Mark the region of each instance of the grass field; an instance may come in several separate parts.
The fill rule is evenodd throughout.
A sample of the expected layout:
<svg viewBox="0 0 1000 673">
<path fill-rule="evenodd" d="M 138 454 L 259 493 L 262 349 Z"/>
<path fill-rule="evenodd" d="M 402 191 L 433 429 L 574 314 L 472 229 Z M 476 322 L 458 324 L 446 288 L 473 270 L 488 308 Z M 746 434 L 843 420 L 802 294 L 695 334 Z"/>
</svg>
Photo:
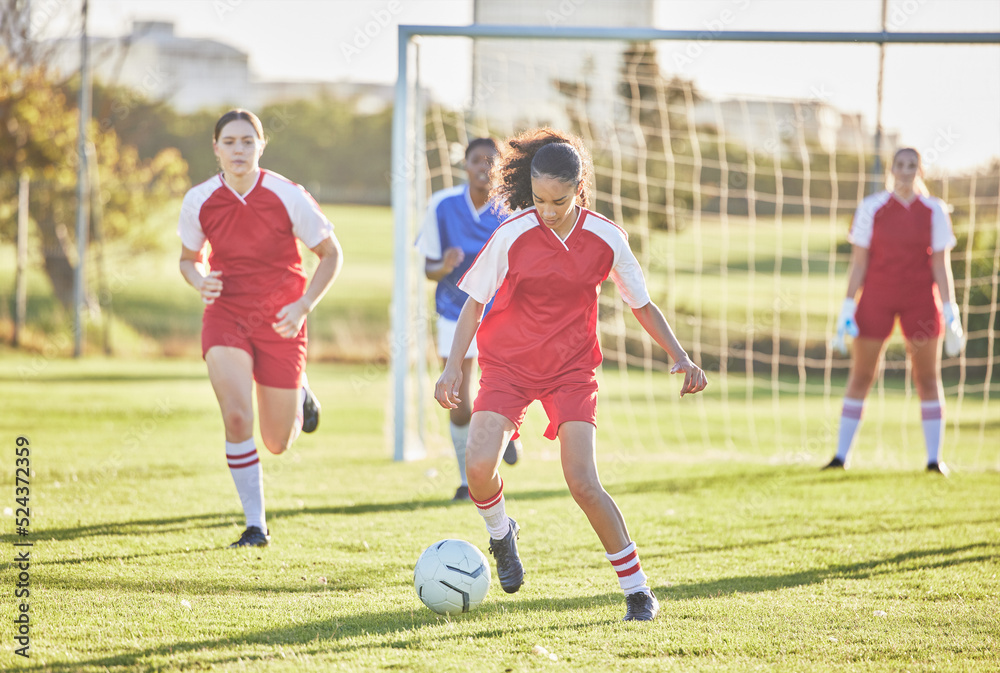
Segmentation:
<svg viewBox="0 0 1000 673">
<path fill-rule="evenodd" d="M 554 444 L 540 438 L 543 424 L 535 408 L 525 423 L 526 454 L 521 465 L 503 468 L 509 511 L 522 524 L 521 551 L 528 575 L 522 591 L 508 596 L 495 585 L 478 611 L 448 620 L 423 608 L 412 587 L 412 565 L 425 546 L 445 537 L 463 538 L 486 550 L 486 530 L 471 504 L 450 504 L 455 464 L 442 443 L 422 462 L 392 463 L 384 432 L 385 374 L 359 366 L 315 364 L 310 379 L 326 405 L 319 433 L 301 438 L 289 455 L 262 457 L 273 545 L 266 550 L 224 550 L 241 532 L 243 517 L 223 459 L 221 421 L 200 360 L 67 360 L 0 351 L 0 431 L 7 466 L 0 481 L 7 507 L 14 504 L 14 439 L 23 434 L 31 440 L 31 659 L 14 656 L 15 568 L 9 561 L 0 575 L 4 670 L 60 671 L 614 671 L 785 670 L 806 671 L 983 671 L 1000 669 L 1000 474 L 994 469 L 963 469 L 947 480 L 922 472 L 922 456 L 893 453 L 880 465 L 876 451 L 860 445 L 857 468 L 841 475 L 819 472 L 827 443 L 800 444 L 801 433 L 823 440 L 823 400 L 778 405 L 786 445 L 800 448 L 783 454 L 740 431 L 731 445 L 719 439 L 724 421 L 717 388 L 701 399 L 674 400 L 677 381 L 653 380 L 663 422 L 651 423 L 645 406 L 624 405 L 621 378 L 605 374 L 599 446 L 601 477 L 623 510 L 661 605 L 660 619 L 650 624 L 622 624 L 624 603 L 596 537 L 564 488 Z M 14 558 L 14 517 L 3 513 L 5 562 Z M 1000 422 L 986 424 L 986 446 L 1000 444 Z M 764 421 L 756 426 L 759 441 L 776 435 Z M 902 428 L 888 419 L 884 436 L 898 435 Z M 734 408 L 729 423 L 749 422 Z M 979 417 L 969 409 L 967 422 L 979 429 Z M 531 653 L 538 644 L 557 659 Z"/>
<path fill-rule="evenodd" d="M 503 468 L 509 511 L 522 525 L 521 549 L 528 573 L 525 588 L 511 597 L 495 586 L 477 611 L 454 619 L 439 617 L 424 608 L 412 588 L 412 567 L 423 548 L 446 536 L 467 539 L 486 551 L 486 531 L 473 506 L 449 503 L 457 481 L 443 414 L 432 412 L 427 458 L 410 464 L 390 461 L 386 333 L 392 276 L 389 209 L 336 206 L 327 208 L 347 255 L 342 277 L 310 319 L 310 380 L 325 405 L 320 432 L 301 438 L 289 455 L 262 457 L 273 546 L 256 552 L 226 550 L 243 529 L 238 500 L 223 459 L 221 419 L 198 350 L 201 304 L 176 271 L 175 209 L 159 218 L 162 250 L 142 256 L 108 246 L 117 358 L 64 359 L 73 341 L 37 264 L 29 271 L 29 349 L 19 353 L 0 345 L 0 424 L 5 562 L 0 577 L 0 668 L 66 672 L 187 670 L 254 671 L 621 671 L 773 670 L 816 671 L 1000 671 L 1000 411 L 995 382 L 965 381 L 964 397 L 949 383 L 945 460 L 956 470 L 949 481 L 925 473 L 918 405 L 899 378 L 889 378 L 872 397 L 848 473 L 831 475 L 817 470 L 832 455 L 842 378 L 802 390 L 795 374 L 747 378 L 713 372 L 704 395 L 677 400 L 678 380 L 631 370 L 603 371 L 599 435 L 600 474 L 624 513 L 662 607 L 653 624 L 622 624 L 624 602 L 597 540 L 563 484 L 556 445 L 540 437 L 546 421 L 538 407 L 528 411 L 523 464 Z M 830 260 L 831 226 L 762 222 L 752 232 L 734 220 L 729 229 L 708 221 L 675 236 L 654 235 L 649 242 L 658 274 L 650 286 L 663 307 L 741 332 L 770 331 L 781 312 L 781 329 L 824 337 L 843 273 L 843 259 Z M 31 441 L 31 659 L 15 656 L 15 539 L 15 439 L 21 434 Z M 0 328 L 8 329 L 12 273 L 0 276 Z M 11 246 L 0 246 L 0 269 L 14 267 Z M 694 319 L 674 324 L 683 341 L 692 335 Z M 555 660 L 531 653 L 537 644 L 555 655 Z"/>
</svg>

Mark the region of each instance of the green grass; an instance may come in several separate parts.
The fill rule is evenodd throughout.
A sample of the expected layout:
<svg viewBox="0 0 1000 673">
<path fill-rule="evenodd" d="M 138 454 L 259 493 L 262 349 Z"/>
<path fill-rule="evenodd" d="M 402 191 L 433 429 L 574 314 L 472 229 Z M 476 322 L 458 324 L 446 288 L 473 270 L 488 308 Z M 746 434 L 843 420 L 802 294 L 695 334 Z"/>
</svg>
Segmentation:
<svg viewBox="0 0 1000 673">
<path fill-rule="evenodd" d="M 6 447 L 0 488 L 13 507 L 14 438 L 22 433 L 31 439 L 31 659 L 13 655 L 14 566 L 6 563 L 0 576 L 5 633 L 0 653 L 3 669 L 69 672 L 210 670 L 227 671 L 675 671 L 728 670 L 862 671 L 983 671 L 1000 669 L 1000 567 L 1000 475 L 996 464 L 1000 433 L 999 408 L 964 405 L 948 431 L 985 437 L 977 450 L 948 442 L 947 459 L 960 468 L 948 481 L 922 472 L 922 454 L 897 445 L 902 433 L 920 433 L 914 402 L 893 391 L 865 417 L 853 471 L 833 475 L 816 469 L 829 455 L 833 401 L 757 389 L 759 405 L 724 404 L 718 385 L 703 397 L 676 399 L 677 381 L 651 377 L 649 404 L 635 400 L 642 378 L 605 371 L 599 422 L 599 463 L 603 481 L 623 511 L 661 605 L 660 619 L 650 624 L 622 624 L 623 600 L 593 532 L 565 489 L 554 444 L 540 437 L 545 421 L 533 406 L 524 427 L 524 463 L 503 468 L 509 511 L 522 524 L 521 551 L 528 573 L 524 589 L 509 596 L 494 586 L 478 610 L 456 618 L 440 618 L 422 607 L 412 587 L 412 565 L 425 546 L 446 536 L 468 539 L 485 551 L 486 530 L 471 504 L 449 504 L 455 467 L 444 437 L 433 436 L 426 460 L 394 464 L 384 430 L 388 384 L 382 367 L 311 364 L 311 381 L 325 405 L 320 431 L 300 439 L 289 454 L 262 457 L 273 546 L 267 550 L 235 551 L 222 548 L 241 532 L 239 505 L 222 457 L 222 421 L 200 360 L 69 360 L 1 351 L 0 434 Z M 4 547 L 13 559 L 13 517 L 4 514 Z M 555 661 L 531 653 L 536 644 L 556 655 Z M 733 376 L 730 389 L 746 394 Z"/>
<path fill-rule="evenodd" d="M 389 302 L 393 280 L 392 261 L 392 216 L 389 208 L 341 205 L 324 207 L 345 250 L 345 264 L 337 283 L 309 318 L 311 356 L 356 360 L 386 359 L 388 352 L 384 343 L 389 323 Z M 158 346 L 170 355 L 200 354 L 200 333 L 203 308 L 197 294 L 182 280 L 177 265 L 181 245 L 175 233 L 179 201 L 157 216 L 158 250 L 137 254 L 119 244 L 109 244 L 106 253 L 106 282 L 112 301 L 101 306 L 116 316 L 114 333 L 119 351 L 129 353 L 133 331 L 147 338 L 147 347 Z M 34 250 L 28 272 L 28 322 L 46 345 L 53 343 L 52 335 L 67 330 L 66 319 L 53 296 L 40 259 Z M 0 319 L 9 318 L 13 311 L 13 274 L 15 255 L 13 245 L 1 245 L 0 268 L 12 270 L 0 276 Z M 303 255 L 307 273 L 312 274 L 317 258 L 306 250 Z M 98 328 L 94 324 L 88 343 L 100 344 Z M 96 291 L 96 261 L 91 261 L 91 288 Z"/>
<path fill-rule="evenodd" d="M 536 404 L 525 419 L 525 463 L 503 470 L 510 511 L 520 522 L 528 583 L 513 597 L 494 586 L 481 608 L 457 619 L 439 618 L 422 607 L 412 588 L 412 564 L 427 545 L 446 536 L 470 540 L 485 550 L 486 530 L 472 506 L 449 504 L 456 482 L 443 411 L 431 410 L 427 459 L 393 464 L 386 430 L 389 394 L 386 340 L 392 275 L 392 214 L 385 208 L 328 206 L 346 257 L 342 277 L 310 318 L 311 382 L 326 406 L 319 434 L 302 437 L 289 455 L 262 457 L 273 547 L 240 553 L 224 549 L 242 530 L 239 504 L 222 457 L 222 424 L 198 349 L 201 303 L 176 270 L 175 208 L 157 219 L 161 251 L 138 255 L 110 245 L 107 253 L 116 343 L 126 359 L 63 360 L 73 341 L 36 260 L 28 275 L 32 354 L 0 348 L 0 433 L 7 462 L 0 488 L 14 507 L 14 438 L 25 433 L 32 441 L 32 659 L 13 655 L 14 565 L 4 565 L 0 578 L 4 623 L 0 667 L 65 672 L 183 670 L 351 671 L 666 670 L 927 671 L 1000 670 L 997 566 L 1000 553 L 1000 401 L 983 401 L 983 381 L 949 382 L 945 460 L 957 471 L 949 481 L 925 474 L 918 404 L 899 378 L 889 377 L 871 397 L 848 474 L 819 473 L 833 449 L 843 379 L 811 376 L 805 389 L 793 371 L 755 379 L 712 373 L 705 394 L 678 400 L 678 380 L 635 371 L 603 371 L 598 435 L 600 475 L 624 512 L 662 606 L 661 618 L 653 624 L 622 624 L 623 600 L 594 533 L 568 494 L 559 469 L 557 445 L 541 438 L 546 421 Z M 700 315 L 703 342 L 713 344 L 723 323 L 731 341 L 806 328 L 811 339 L 825 338 L 844 280 L 845 259 L 828 253 L 844 232 L 828 222 L 721 222 L 707 219 L 674 235 L 652 234 L 650 288 L 660 306 L 681 311 L 673 327 L 688 344 Z M 8 323 L 13 273 L 0 276 L 0 328 Z M 4 513 L 3 539 L 12 560 L 14 518 Z M 0 245 L 0 268 L 13 269 L 12 247 Z M 557 655 L 555 662 L 531 653 L 536 644 Z M 168 360 L 137 356 L 163 352 L 181 355 Z M 321 361 L 326 357 L 360 361 L 356 366 Z"/>
</svg>

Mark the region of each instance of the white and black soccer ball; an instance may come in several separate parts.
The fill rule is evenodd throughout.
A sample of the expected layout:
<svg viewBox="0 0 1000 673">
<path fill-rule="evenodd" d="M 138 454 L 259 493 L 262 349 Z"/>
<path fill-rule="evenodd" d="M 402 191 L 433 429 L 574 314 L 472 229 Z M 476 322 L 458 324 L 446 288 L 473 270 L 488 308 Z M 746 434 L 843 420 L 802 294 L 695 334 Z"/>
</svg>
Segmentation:
<svg viewBox="0 0 1000 673">
<path fill-rule="evenodd" d="M 414 569 L 414 586 L 421 601 L 436 614 L 453 615 L 470 611 L 480 604 L 488 592 L 491 580 L 490 566 L 485 556 L 478 548 L 466 541 L 454 539 L 446 539 L 435 543 L 426 549 L 419 558 Z"/>
</svg>

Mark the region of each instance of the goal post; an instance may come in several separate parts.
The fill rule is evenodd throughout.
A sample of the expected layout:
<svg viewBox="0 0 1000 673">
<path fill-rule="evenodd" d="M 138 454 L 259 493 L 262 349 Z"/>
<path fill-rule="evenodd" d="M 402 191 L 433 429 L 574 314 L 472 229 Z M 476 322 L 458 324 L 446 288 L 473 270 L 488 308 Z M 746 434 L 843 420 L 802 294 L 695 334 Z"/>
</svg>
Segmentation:
<svg viewBox="0 0 1000 673">
<path fill-rule="evenodd" d="M 695 402 L 701 429 L 678 430 L 685 443 L 708 449 L 739 434 L 764 445 L 757 432 L 774 432 L 778 445 L 798 446 L 812 441 L 801 424 L 786 443 L 778 419 L 783 395 L 794 394 L 805 416 L 807 395 L 821 395 L 829 408 L 833 395 L 833 377 L 843 375 L 847 363 L 824 347 L 836 313 L 830 308 L 844 289 L 843 219 L 881 176 L 873 175 L 861 128 L 844 130 L 853 147 L 806 137 L 801 118 L 829 112 L 819 92 L 812 101 L 704 100 L 688 83 L 659 81 L 642 70 L 652 66 L 637 52 L 634 69 L 624 75 L 624 125 L 588 119 L 586 83 L 558 82 L 574 100 L 566 106 L 568 117 L 595 155 L 598 202 L 612 219 L 626 226 L 655 298 L 698 361 L 706 363 L 721 395 L 722 428 L 708 427 L 703 400 Z M 394 276 L 390 334 L 391 440 L 395 461 L 424 456 L 424 422 L 419 400 L 431 398 L 425 338 L 432 324 L 415 239 L 429 190 L 441 187 L 427 171 L 427 153 L 447 155 L 447 147 L 423 136 L 425 125 L 442 124 L 440 106 L 427 106 L 420 96 L 418 38 L 470 38 L 474 40 L 587 40 L 636 45 L 677 41 L 789 43 L 1000 45 L 1000 33 L 686 31 L 628 28 L 480 25 L 464 26 L 401 26 L 398 35 L 398 73 L 392 131 L 391 191 L 394 222 Z M 997 198 L 989 196 L 994 173 L 930 181 L 932 192 L 963 210 L 955 278 L 969 337 L 982 340 L 984 350 L 949 364 L 960 368 L 957 396 L 982 399 L 983 411 L 1000 395 L 993 381 L 1000 223 Z M 653 374 L 665 370 L 648 336 L 628 325 L 618 297 L 606 291 L 601 298 L 601 338 L 607 362 L 616 364 L 615 377 L 622 388 L 635 390 L 636 405 L 627 402 L 621 431 L 636 441 L 650 434 L 638 427 L 648 415 L 640 406 L 654 401 Z M 748 140 L 756 134 L 778 139 L 778 150 L 753 151 Z M 697 301 L 687 301 L 664 289 L 683 276 Z M 488 128 L 506 136 L 524 126 L 523 120 L 511 118 L 504 128 Z M 757 289 L 774 299 L 761 307 L 750 300 Z M 969 304 L 973 289 L 988 298 L 980 305 Z M 680 245 L 691 246 L 691 259 L 678 259 Z M 675 419 L 680 412 L 672 403 L 662 411 Z M 984 462 L 1000 466 L 1000 456 L 989 454 Z M 902 360 L 885 365 L 889 370 L 907 367 Z M 653 438 L 667 432 L 654 422 Z M 881 385 L 876 404 L 885 404 Z M 758 418 L 754 405 L 767 412 Z"/>
</svg>

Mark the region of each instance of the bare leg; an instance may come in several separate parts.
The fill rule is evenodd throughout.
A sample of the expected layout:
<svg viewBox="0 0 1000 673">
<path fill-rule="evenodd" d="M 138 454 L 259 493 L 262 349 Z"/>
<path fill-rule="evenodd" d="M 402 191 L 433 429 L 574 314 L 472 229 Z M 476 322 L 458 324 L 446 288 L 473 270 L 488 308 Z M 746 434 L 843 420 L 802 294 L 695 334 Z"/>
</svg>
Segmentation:
<svg viewBox="0 0 1000 673">
<path fill-rule="evenodd" d="M 941 459 L 944 432 L 943 405 L 944 399 L 940 365 L 940 338 L 907 340 L 906 346 L 913 368 L 913 380 L 921 401 L 921 416 L 927 456 L 928 469 L 947 475 L 949 471 Z"/>
<path fill-rule="evenodd" d="M 218 400 L 225 428 L 226 440 L 233 443 L 244 441 L 253 437 L 253 410 L 252 399 L 253 377 L 253 360 L 249 353 L 240 348 L 216 346 L 209 349 L 205 357 L 210 380 Z"/>
<path fill-rule="evenodd" d="M 561 449 L 561 461 L 566 482 L 574 499 L 585 513 L 607 552 L 612 554 L 620 551 L 630 544 L 631 540 L 623 517 L 615 502 L 604 489 L 599 480 L 596 463 L 596 427 L 590 423 L 581 421 L 572 421 L 561 424 L 558 433 Z"/>
<path fill-rule="evenodd" d="M 300 389 L 288 389 L 257 385 L 257 395 L 260 431 L 265 447 L 274 454 L 280 454 L 289 449 L 297 435 L 296 419 L 301 402 Z"/>
<path fill-rule="evenodd" d="M 249 353 L 239 348 L 217 346 L 209 349 L 206 356 L 210 379 L 218 399 L 225 426 L 227 462 L 237 490 L 246 519 L 247 529 L 238 541 L 230 546 L 262 546 L 268 543 L 263 491 L 262 473 L 253 436 L 253 412 L 252 399 L 253 377 L 253 360 Z"/>
<path fill-rule="evenodd" d="M 852 363 L 845 394 L 846 397 L 859 400 L 865 399 L 874 380 L 880 358 L 886 341 L 861 337 L 854 340 L 852 351 Z"/>
<path fill-rule="evenodd" d="M 906 347 L 913 367 L 912 376 L 919 398 L 923 401 L 938 401 L 943 399 L 943 387 L 941 378 L 940 355 L 940 337 L 931 339 L 906 340 Z"/>
<path fill-rule="evenodd" d="M 471 497 L 481 501 L 494 496 L 502 488 L 498 470 L 503 449 L 515 429 L 514 424 L 507 418 L 497 413 L 486 411 L 472 413 L 466 452 L 466 468 Z"/>
</svg>

